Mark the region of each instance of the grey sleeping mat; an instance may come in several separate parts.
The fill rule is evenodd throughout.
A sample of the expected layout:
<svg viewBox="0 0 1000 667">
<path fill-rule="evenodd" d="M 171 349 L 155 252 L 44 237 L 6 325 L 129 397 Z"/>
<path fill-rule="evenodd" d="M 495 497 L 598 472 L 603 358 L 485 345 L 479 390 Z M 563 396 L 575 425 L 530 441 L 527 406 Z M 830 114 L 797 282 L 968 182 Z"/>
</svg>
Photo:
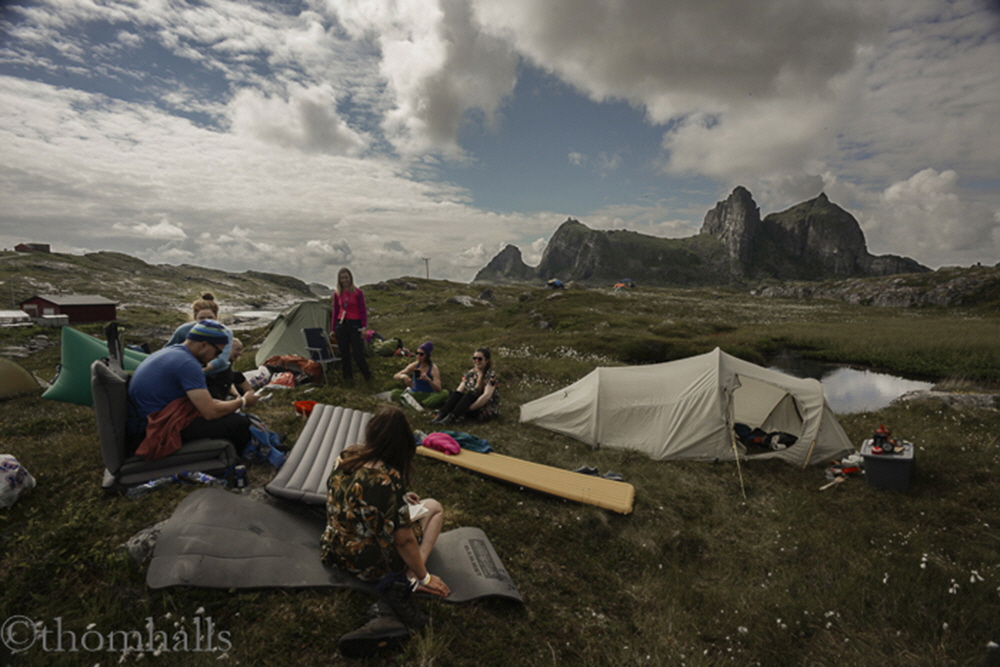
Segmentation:
<svg viewBox="0 0 1000 667">
<path fill-rule="evenodd" d="M 266 489 L 271 494 L 284 499 L 316 505 L 324 505 L 326 498 L 326 484 L 337 458 L 345 448 L 363 441 L 365 428 L 373 414 L 332 405 L 316 404 L 287 459 Z"/>
<path fill-rule="evenodd" d="M 161 529 L 147 574 L 147 584 L 154 589 L 176 586 L 233 589 L 324 587 L 349 588 L 374 593 L 374 585 L 364 583 L 345 573 L 324 566 L 320 559 L 320 539 L 325 521 L 322 516 L 295 511 L 216 488 L 195 490 L 183 500 Z M 488 539 L 480 529 L 468 527 L 445 532 L 440 536 L 428 561 L 428 569 L 446 581 L 452 592 L 447 601 L 457 603 L 493 595 L 521 601 L 521 596 Z"/>
</svg>

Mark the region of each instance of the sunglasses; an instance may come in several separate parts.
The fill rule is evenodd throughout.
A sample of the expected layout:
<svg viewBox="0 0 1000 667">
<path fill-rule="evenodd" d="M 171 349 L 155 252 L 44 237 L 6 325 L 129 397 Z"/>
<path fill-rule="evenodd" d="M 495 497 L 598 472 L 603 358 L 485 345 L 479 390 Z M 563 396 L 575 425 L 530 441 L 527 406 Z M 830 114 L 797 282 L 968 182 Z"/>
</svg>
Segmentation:
<svg viewBox="0 0 1000 667">
<path fill-rule="evenodd" d="M 416 356 L 426 356 L 426 353 L 421 351 L 415 352 Z"/>
<path fill-rule="evenodd" d="M 220 356 L 224 351 L 224 347 L 220 347 L 213 343 L 208 343 L 212 346 L 216 353 L 215 356 L 216 357 Z"/>
<path fill-rule="evenodd" d="M 483 361 L 486 359 L 482 356 L 474 356 L 471 358 L 475 361 Z"/>
</svg>

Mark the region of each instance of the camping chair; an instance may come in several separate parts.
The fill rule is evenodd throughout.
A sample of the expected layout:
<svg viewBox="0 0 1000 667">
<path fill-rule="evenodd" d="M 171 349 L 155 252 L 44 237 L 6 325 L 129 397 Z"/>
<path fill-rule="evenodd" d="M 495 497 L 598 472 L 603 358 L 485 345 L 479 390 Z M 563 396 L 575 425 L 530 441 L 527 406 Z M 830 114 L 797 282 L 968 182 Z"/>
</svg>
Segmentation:
<svg viewBox="0 0 1000 667">
<path fill-rule="evenodd" d="M 151 480 L 187 471 L 211 473 L 223 471 L 237 462 L 238 458 L 233 444 L 227 440 L 205 439 L 184 443 L 179 450 L 161 459 L 148 461 L 137 455 L 128 456 L 126 450 L 127 443 L 126 432 L 128 417 L 127 374 L 116 361 L 105 358 L 96 360 L 91 364 L 91 382 L 94 408 L 102 458 L 106 468 L 102 485 L 106 489 L 134 486 Z"/>
<path fill-rule="evenodd" d="M 316 362 L 321 366 L 324 379 L 324 384 L 328 384 L 327 373 L 327 365 L 341 360 L 339 357 L 333 354 L 327 335 L 323 328 L 319 327 L 302 328 L 302 332 L 305 343 L 305 347 L 309 354 L 311 360 Z"/>
</svg>

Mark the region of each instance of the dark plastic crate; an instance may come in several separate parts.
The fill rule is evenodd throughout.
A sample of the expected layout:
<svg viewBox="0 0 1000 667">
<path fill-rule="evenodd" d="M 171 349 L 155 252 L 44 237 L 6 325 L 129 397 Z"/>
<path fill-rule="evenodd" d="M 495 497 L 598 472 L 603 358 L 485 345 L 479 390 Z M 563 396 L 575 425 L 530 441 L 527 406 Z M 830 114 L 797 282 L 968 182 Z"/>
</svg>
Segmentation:
<svg viewBox="0 0 1000 667">
<path fill-rule="evenodd" d="M 872 454 L 872 440 L 864 440 L 861 451 L 865 464 L 865 478 L 870 486 L 881 489 L 890 489 L 900 491 L 905 491 L 909 489 L 915 457 L 914 447 L 911 443 L 904 441 L 899 442 L 904 448 L 904 452 L 897 454 Z"/>
</svg>

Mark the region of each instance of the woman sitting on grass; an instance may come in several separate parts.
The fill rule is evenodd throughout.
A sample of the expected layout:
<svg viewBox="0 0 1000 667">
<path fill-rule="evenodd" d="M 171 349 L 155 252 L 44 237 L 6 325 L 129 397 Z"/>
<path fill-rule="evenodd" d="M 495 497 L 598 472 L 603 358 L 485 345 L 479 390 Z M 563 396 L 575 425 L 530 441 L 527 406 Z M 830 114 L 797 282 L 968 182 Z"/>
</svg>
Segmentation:
<svg viewBox="0 0 1000 667">
<path fill-rule="evenodd" d="M 405 491 L 411 477 L 416 442 L 404 413 L 397 406 L 382 405 L 366 426 L 365 444 L 347 447 L 338 459 L 328 481 L 327 508 L 328 523 L 322 537 L 321 550 L 324 563 L 350 573 L 364 581 L 379 582 L 378 590 L 397 616 L 408 626 L 419 629 L 427 622 L 408 595 L 414 589 L 444 597 L 450 593 L 449 587 L 438 577 L 430 573 L 425 565 L 443 526 L 443 510 L 440 503 L 432 499 L 421 500 L 415 493 Z"/>
<path fill-rule="evenodd" d="M 397 380 L 403 381 L 408 387 L 401 389 L 396 389 L 391 392 L 391 398 L 393 402 L 401 402 L 408 395 L 424 408 L 434 409 L 448 398 L 448 392 L 442 389 L 440 371 L 439 367 L 433 364 L 431 357 L 434 347 L 432 342 L 428 341 L 418 347 L 416 353 L 417 360 L 392 377 Z"/>
<path fill-rule="evenodd" d="M 432 423 L 444 426 L 467 416 L 486 421 L 499 415 L 500 408 L 497 376 L 492 368 L 491 355 L 489 347 L 480 347 L 475 350 L 473 357 L 474 367 L 465 374 L 457 389 L 450 394 L 446 403 L 438 413 Z"/>
</svg>

